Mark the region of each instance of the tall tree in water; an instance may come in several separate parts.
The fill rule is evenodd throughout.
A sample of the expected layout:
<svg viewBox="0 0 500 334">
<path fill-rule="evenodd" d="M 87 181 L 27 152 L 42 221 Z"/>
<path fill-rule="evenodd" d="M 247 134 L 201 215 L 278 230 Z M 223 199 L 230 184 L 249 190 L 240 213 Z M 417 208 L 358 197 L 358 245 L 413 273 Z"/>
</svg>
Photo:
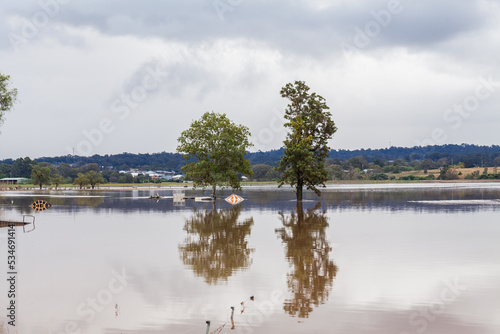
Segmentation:
<svg viewBox="0 0 500 334">
<path fill-rule="evenodd" d="M 212 195 L 214 199 L 217 186 L 229 186 L 235 189 L 241 189 L 238 174 L 252 177 L 253 173 L 250 164 L 245 158 L 248 148 L 253 145 L 249 142 L 250 133 L 247 127 L 233 123 L 225 114 L 211 113 L 207 112 L 199 120 L 193 121 L 189 129 L 185 130 L 178 139 L 177 151 L 182 154 L 189 161 L 183 169 L 189 179 L 193 180 L 195 186 L 212 186 Z"/>
<path fill-rule="evenodd" d="M 301 201 L 304 186 L 313 191 L 319 196 L 321 193 L 316 186 L 320 185 L 324 186 L 324 182 L 328 180 L 328 174 L 324 162 L 329 153 L 328 140 L 332 138 L 337 129 L 323 97 L 314 93 L 309 93 L 310 88 L 302 81 L 297 81 L 293 84 L 289 83 L 281 89 L 281 96 L 290 100 L 285 112 L 285 127 L 290 128 L 284 143 L 284 152 L 277 170 L 283 174 L 279 182 L 279 187 L 286 183 L 295 188 L 297 200 Z"/>
</svg>

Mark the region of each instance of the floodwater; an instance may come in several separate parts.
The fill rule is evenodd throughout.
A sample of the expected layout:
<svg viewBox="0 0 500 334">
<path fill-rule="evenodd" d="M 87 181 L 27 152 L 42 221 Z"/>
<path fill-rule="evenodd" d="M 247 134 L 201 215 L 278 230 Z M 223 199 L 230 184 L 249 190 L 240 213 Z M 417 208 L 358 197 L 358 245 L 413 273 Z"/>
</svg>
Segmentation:
<svg viewBox="0 0 500 334">
<path fill-rule="evenodd" d="M 214 208 L 211 202 L 173 201 L 173 190 L 10 192 L 0 193 L 0 220 L 22 220 L 24 215 L 33 215 L 36 223 L 16 227 L 16 327 L 9 326 L 6 309 L 12 299 L 7 297 L 7 227 L 0 228 L 0 261 L 6 278 L 1 278 L 0 333 L 42 334 L 85 333 L 147 334 L 166 333 L 206 333 L 208 320 L 210 333 L 280 333 L 487 334 L 500 333 L 500 183 L 457 184 L 335 186 L 327 188 L 320 198 L 308 192 L 302 208 L 297 208 L 291 189 L 278 190 L 274 187 L 249 187 L 237 193 L 246 200 L 234 207 L 222 199 L 231 193 L 223 190 Z M 36 200 L 47 200 L 53 207 L 36 213 L 29 205 Z M 201 196 L 203 192 L 186 189 L 186 196 Z M 157 193 L 165 197 L 156 201 L 147 198 Z"/>
</svg>

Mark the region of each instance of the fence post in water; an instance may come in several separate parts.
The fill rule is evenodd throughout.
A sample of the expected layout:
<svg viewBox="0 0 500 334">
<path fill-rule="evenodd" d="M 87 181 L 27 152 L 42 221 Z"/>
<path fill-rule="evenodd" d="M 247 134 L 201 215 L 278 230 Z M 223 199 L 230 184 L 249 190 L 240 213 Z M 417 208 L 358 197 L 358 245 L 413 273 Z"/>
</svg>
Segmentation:
<svg viewBox="0 0 500 334">
<path fill-rule="evenodd" d="M 210 324 L 211 322 L 210 321 L 206 321 L 207 327 L 206 334 L 209 334 Z"/>
<path fill-rule="evenodd" d="M 233 306 L 231 306 L 231 319 L 230 317 L 232 327 L 231 328 L 231 329 L 235 329 L 234 316 L 234 311 L 235 307 Z"/>
</svg>

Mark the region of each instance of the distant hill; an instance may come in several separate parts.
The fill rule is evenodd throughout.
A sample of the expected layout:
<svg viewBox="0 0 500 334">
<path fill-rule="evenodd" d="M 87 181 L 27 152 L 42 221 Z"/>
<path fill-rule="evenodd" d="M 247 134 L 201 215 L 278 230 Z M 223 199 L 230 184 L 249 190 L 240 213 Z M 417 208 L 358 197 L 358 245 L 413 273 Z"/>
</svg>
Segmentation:
<svg viewBox="0 0 500 334">
<path fill-rule="evenodd" d="M 494 166 L 494 159 L 500 156 L 500 146 L 496 145 L 490 146 L 482 146 L 466 144 L 460 145 L 452 145 L 430 146 L 423 147 L 417 146 L 409 148 L 399 147 L 394 147 L 383 149 L 336 150 L 330 150 L 330 159 L 345 161 L 351 158 L 362 156 L 369 162 L 382 161 L 391 161 L 401 159 L 408 161 L 420 161 L 428 159 L 436 162 L 441 159 L 444 158 L 457 164 L 462 161 L 466 167 L 483 166 Z M 261 163 L 271 165 L 279 161 L 283 151 L 281 149 L 264 152 L 249 153 L 247 156 L 252 165 Z"/>
<path fill-rule="evenodd" d="M 451 143 L 450 145 L 430 146 L 423 147 L 417 146 L 409 148 L 399 147 L 393 147 L 384 149 L 336 150 L 330 151 L 330 157 L 334 159 L 345 160 L 358 156 L 364 156 L 368 162 L 373 162 L 378 159 L 389 160 L 403 159 L 408 161 L 429 159 L 435 161 L 444 158 L 453 159 L 456 163 L 461 162 L 472 164 L 492 163 L 494 159 L 500 155 L 500 146 L 496 145 L 490 146 L 482 146 L 467 144 L 456 145 Z"/>
<path fill-rule="evenodd" d="M 460 145 L 447 145 L 422 147 L 418 146 L 409 148 L 399 147 L 394 147 L 383 149 L 336 150 L 330 150 L 330 158 L 344 161 L 354 157 L 363 156 L 368 162 L 383 161 L 389 161 L 400 159 L 407 161 L 419 161 L 427 159 L 434 161 L 445 158 L 456 163 L 463 162 L 466 167 L 483 166 L 493 166 L 495 158 L 500 157 L 500 146 L 496 145 L 490 146 L 482 146 L 466 144 Z M 147 167 L 152 170 L 170 170 L 179 171 L 185 165 L 185 161 L 180 154 L 174 153 L 161 152 L 152 154 L 140 154 L 124 153 L 112 155 L 96 155 L 89 157 L 71 156 L 45 157 L 34 159 L 39 162 L 46 162 L 54 164 L 67 163 L 74 166 L 79 166 L 91 163 L 95 163 L 103 167 L 118 169 L 137 168 Z M 249 152 L 246 157 L 253 165 L 260 164 L 275 165 L 280 159 L 283 149 L 269 151 Z M 13 159 L 7 159 L 0 162 L 9 164 L 13 163 Z"/>
</svg>

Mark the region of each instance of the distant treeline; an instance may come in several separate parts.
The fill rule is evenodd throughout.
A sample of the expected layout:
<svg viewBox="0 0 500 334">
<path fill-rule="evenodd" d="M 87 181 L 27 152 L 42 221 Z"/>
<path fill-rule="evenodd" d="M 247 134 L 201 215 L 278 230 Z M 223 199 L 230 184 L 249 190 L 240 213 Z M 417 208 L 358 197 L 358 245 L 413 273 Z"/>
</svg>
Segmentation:
<svg viewBox="0 0 500 334">
<path fill-rule="evenodd" d="M 370 149 L 350 150 L 331 150 L 330 155 L 331 159 L 347 160 L 354 157 L 362 156 L 369 162 L 376 162 L 377 160 L 386 161 L 393 161 L 398 159 L 402 159 L 408 162 L 415 161 L 429 160 L 436 162 L 444 158 L 455 163 L 463 162 L 466 168 L 475 167 L 494 166 L 494 160 L 500 156 L 500 146 L 496 145 L 488 146 L 482 146 L 465 144 L 455 145 L 425 146 L 427 147 L 416 146 L 411 148 L 395 147 L 384 149 L 378 149 L 374 150 Z"/>
<path fill-rule="evenodd" d="M 490 146 L 481 146 L 475 145 L 464 144 L 460 145 L 455 145 L 425 146 L 427 147 L 416 146 L 411 148 L 397 147 L 393 147 L 385 149 L 334 150 L 331 150 L 329 158 L 340 162 L 344 162 L 352 158 L 363 157 L 368 163 L 377 163 L 380 165 L 400 159 L 407 162 L 429 160 L 436 162 L 443 159 L 447 160 L 448 164 L 457 164 L 461 161 L 466 168 L 474 167 L 495 166 L 495 159 L 500 156 L 500 146 L 496 145 Z M 269 151 L 249 153 L 247 156 L 252 165 L 261 164 L 273 165 L 280 160 L 282 153 L 282 149 Z"/>
<path fill-rule="evenodd" d="M 400 147 L 394 147 L 383 149 L 337 150 L 330 150 L 330 163 L 341 165 L 350 159 L 362 157 L 364 161 L 381 167 L 393 161 L 402 160 L 408 163 L 415 161 L 429 161 L 442 164 L 455 164 L 463 163 L 463 167 L 482 167 L 486 166 L 493 167 L 497 165 L 500 157 L 500 146 L 496 145 L 490 146 L 483 146 L 464 144 L 460 145 L 448 145 L 406 148 Z M 97 164 L 101 169 L 126 170 L 131 169 L 154 170 L 168 170 L 180 172 L 186 161 L 180 154 L 163 152 L 152 154 L 140 154 L 124 153 L 112 155 L 96 155 L 89 157 L 72 156 L 46 157 L 33 159 L 37 162 L 46 162 L 56 166 L 65 163 L 77 168 L 91 164 Z M 282 149 L 263 152 L 249 152 L 246 158 L 254 165 L 264 165 L 275 166 L 282 154 Z M 20 165 L 19 160 L 7 159 L 0 162 L 5 172 L 7 165 L 16 166 Z M 27 174 L 14 168 L 13 174 Z M 2 169 L 0 165 L 0 175 Z"/>
</svg>

